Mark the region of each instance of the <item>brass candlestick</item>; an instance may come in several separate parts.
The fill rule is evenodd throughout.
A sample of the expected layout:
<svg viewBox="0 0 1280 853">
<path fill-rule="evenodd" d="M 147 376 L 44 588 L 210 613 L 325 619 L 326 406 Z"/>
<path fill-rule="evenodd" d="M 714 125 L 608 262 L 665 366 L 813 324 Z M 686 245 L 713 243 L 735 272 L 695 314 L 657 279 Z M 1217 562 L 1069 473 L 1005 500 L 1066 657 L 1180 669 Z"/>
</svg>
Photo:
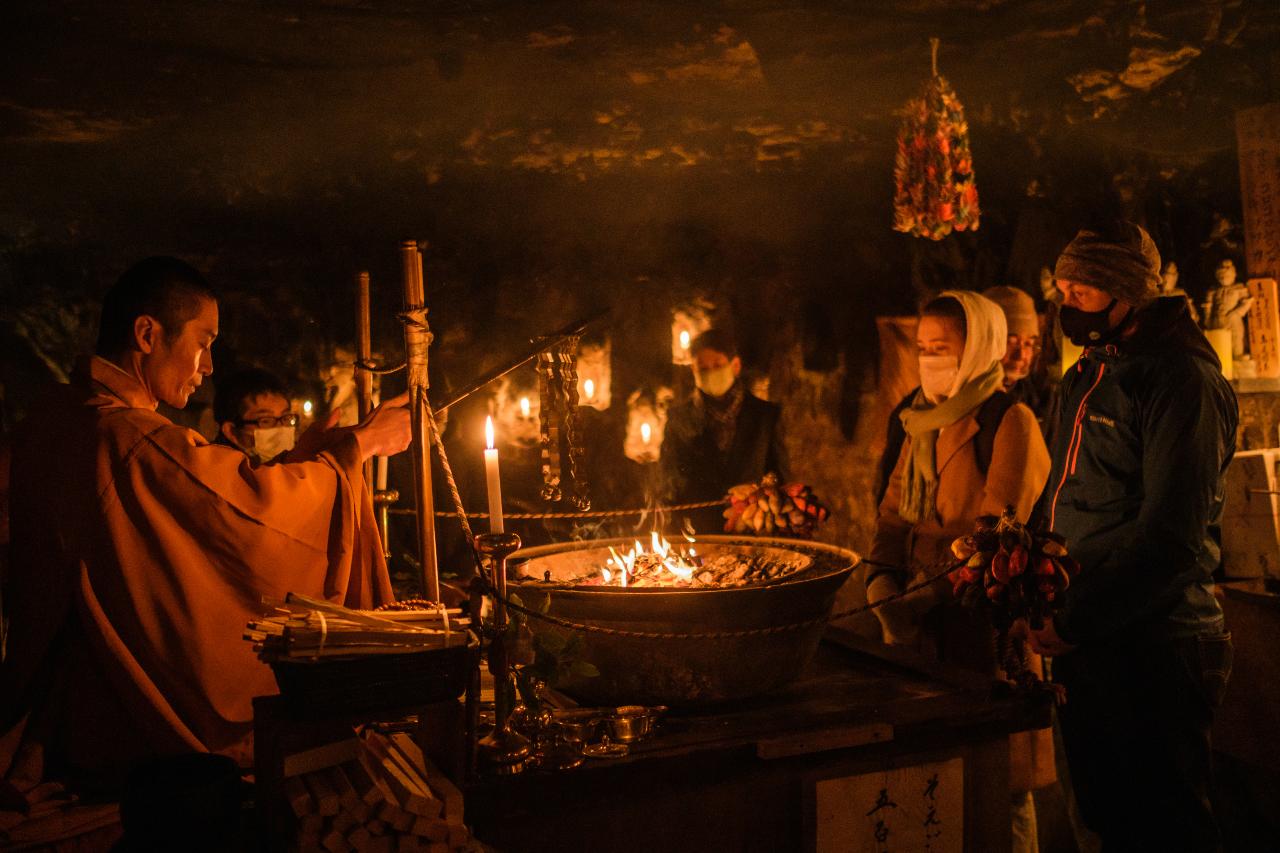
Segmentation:
<svg viewBox="0 0 1280 853">
<path fill-rule="evenodd" d="M 493 731 L 477 743 L 478 759 L 481 770 L 496 775 L 512 775 L 523 772 L 531 753 L 531 741 L 510 728 L 511 702 L 511 673 L 505 638 L 507 624 L 506 595 L 506 561 L 508 556 L 520 547 L 521 541 L 518 535 L 513 533 L 489 533 L 476 536 L 476 547 L 487 563 L 495 593 L 493 631 L 488 653 L 489 669 L 494 679 L 495 722 Z"/>
</svg>

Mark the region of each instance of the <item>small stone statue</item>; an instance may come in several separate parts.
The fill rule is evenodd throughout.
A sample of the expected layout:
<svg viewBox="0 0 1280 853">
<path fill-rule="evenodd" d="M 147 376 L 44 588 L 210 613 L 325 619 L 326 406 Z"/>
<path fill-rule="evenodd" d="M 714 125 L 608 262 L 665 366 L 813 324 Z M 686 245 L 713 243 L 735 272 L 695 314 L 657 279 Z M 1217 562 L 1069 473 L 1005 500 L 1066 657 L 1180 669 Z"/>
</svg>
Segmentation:
<svg viewBox="0 0 1280 853">
<path fill-rule="evenodd" d="M 1253 298 L 1249 293 L 1247 286 L 1237 281 L 1237 271 L 1233 261 L 1228 258 L 1220 262 L 1215 272 L 1216 286 L 1211 287 L 1202 306 L 1204 315 L 1204 328 L 1209 329 L 1230 329 L 1232 334 L 1232 344 L 1233 358 L 1237 360 L 1245 359 L 1245 317 L 1253 302 Z"/>
<path fill-rule="evenodd" d="M 1190 315 L 1194 321 L 1199 322 L 1199 314 L 1194 303 L 1186 291 L 1178 286 L 1179 272 L 1176 262 L 1170 260 L 1164 268 L 1159 288 L 1161 297 L 1180 296 L 1185 299 Z"/>
<path fill-rule="evenodd" d="M 1061 304 L 1063 297 L 1061 291 L 1057 288 L 1055 279 L 1052 272 L 1048 266 L 1045 266 L 1040 269 L 1039 281 L 1042 297 L 1046 303 Z"/>
</svg>

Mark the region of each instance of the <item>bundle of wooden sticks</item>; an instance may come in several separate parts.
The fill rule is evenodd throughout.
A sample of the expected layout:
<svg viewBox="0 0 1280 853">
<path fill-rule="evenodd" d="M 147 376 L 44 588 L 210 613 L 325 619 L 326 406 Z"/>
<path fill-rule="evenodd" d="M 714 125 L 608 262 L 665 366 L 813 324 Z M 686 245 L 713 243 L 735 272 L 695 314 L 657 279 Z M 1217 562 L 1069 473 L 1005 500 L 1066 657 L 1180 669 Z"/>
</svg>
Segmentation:
<svg viewBox="0 0 1280 853">
<path fill-rule="evenodd" d="M 439 853 L 482 850 L 464 823 L 463 798 L 461 791 L 428 760 L 408 733 L 385 734 L 367 729 L 361 736 L 285 758 L 283 796 L 297 821 L 293 849 L 303 852 L 324 850 L 333 853 L 395 853 L 399 851 L 429 851 Z"/>
<path fill-rule="evenodd" d="M 459 609 L 447 609 L 374 612 L 349 609 L 323 600 L 290 593 L 274 613 L 247 623 L 244 639 L 254 643 L 254 649 L 264 661 L 391 654 L 443 648 L 465 644 L 469 622 Z"/>
</svg>

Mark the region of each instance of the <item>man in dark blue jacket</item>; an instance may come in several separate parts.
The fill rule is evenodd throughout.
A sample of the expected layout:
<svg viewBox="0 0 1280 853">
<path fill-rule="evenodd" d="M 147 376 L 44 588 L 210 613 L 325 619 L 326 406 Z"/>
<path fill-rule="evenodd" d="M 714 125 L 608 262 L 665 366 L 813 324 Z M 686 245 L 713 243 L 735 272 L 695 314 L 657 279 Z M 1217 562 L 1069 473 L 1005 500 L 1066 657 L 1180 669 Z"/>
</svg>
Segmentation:
<svg viewBox="0 0 1280 853">
<path fill-rule="evenodd" d="M 1209 727 L 1230 671 L 1231 647 L 1211 578 L 1219 560 L 1218 535 L 1225 472 L 1234 451 L 1238 412 L 1235 396 L 1222 375 L 1218 359 L 1179 298 L 1156 298 L 1161 261 L 1148 233 L 1133 223 L 1119 222 L 1080 232 L 1059 258 L 1054 274 L 1065 297 L 1059 320 L 1066 335 L 1086 349 L 1062 381 L 1062 417 L 1053 446 L 1053 469 L 1037 513 L 1064 537 L 1081 570 L 1065 594 L 1062 609 L 1043 630 L 1031 633 L 1032 646 L 1053 658 L 1053 677 L 1068 689 L 1061 722 L 1073 784 L 1085 823 L 1103 837 L 1105 850 L 1217 850 L 1221 842 L 1208 797 L 1211 777 Z"/>
</svg>

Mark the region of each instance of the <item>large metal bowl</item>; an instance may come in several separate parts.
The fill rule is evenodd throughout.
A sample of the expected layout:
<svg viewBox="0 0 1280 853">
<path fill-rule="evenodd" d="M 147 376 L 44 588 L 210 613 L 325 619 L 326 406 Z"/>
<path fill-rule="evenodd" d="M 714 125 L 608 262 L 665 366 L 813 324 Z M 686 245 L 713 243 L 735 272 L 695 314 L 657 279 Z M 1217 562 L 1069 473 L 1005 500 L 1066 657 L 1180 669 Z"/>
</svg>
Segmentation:
<svg viewBox="0 0 1280 853">
<path fill-rule="evenodd" d="M 723 632 L 776 628 L 829 616 L 838 590 L 860 559 L 853 551 L 817 543 L 762 537 L 699 536 L 697 551 L 707 558 L 724 549 L 746 552 L 774 549 L 813 556 L 812 567 L 773 584 L 715 589 L 629 588 L 570 585 L 568 580 L 605 563 L 611 545 L 625 551 L 633 539 L 597 540 L 532 547 L 512 555 L 510 589 L 532 608 L 540 608 L 550 596 L 549 613 L 564 619 L 603 628 L 662 633 Z M 584 632 L 581 658 L 595 665 L 600 676 L 574 679 L 558 687 L 580 701 L 597 705 L 650 704 L 688 706 L 735 700 L 772 691 L 795 678 L 814 654 L 826 624 L 821 621 L 802 628 L 742 636 L 651 639 Z M 532 630 L 564 633 L 571 630 L 530 619 Z"/>
</svg>

